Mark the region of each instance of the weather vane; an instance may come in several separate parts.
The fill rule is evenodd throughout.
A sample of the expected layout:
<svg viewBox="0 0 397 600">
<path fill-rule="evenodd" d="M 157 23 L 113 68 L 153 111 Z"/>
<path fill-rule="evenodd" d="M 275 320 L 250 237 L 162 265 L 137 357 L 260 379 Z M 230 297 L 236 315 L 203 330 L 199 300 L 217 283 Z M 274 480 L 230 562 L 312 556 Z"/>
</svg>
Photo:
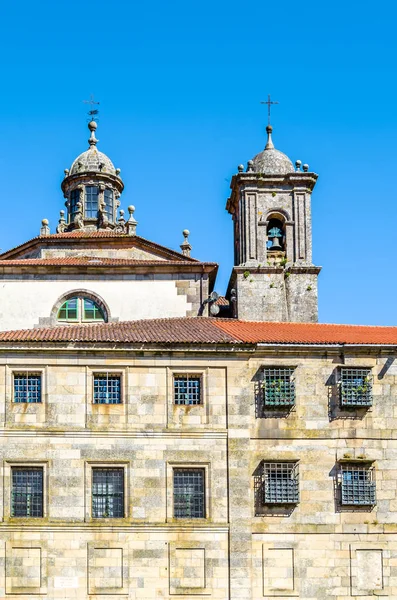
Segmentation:
<svg viewBox="0 0 397 600">
<path fill-rule="evenodd" d="M 99 110 L 94 108 L 95 105 L 99 105 L 100 103 L 95 101 L 94 99 L 94 95 L 92 93 L 89 100 L 84 100 L 83 103 L 88 104 L 89 104 L 91 108 L 90 109 L 88 113 L 90 119 L 95 121 L 98 114 L 99 114 Z"/>
<path fill-rule="evenodd" d="M 268 125 L 270 125 L 271 113 L 271 105 L 279 104 L 279 102 L 277 101 L 271 101 L 271 97 L 269 93 L 268 96 L 268 100 L 266 101 L 261 101 L 261 104 L 266 104 L 268 107 Z"/>
</svg>

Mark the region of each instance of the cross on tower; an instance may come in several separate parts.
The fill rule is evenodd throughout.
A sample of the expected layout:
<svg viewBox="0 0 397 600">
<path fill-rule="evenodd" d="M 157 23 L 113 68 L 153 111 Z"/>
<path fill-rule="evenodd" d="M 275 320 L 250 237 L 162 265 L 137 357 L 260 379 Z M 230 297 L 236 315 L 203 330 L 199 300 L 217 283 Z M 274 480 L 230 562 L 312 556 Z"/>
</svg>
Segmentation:
<svg viewBox="0 0 397 600">
<path fill-rule="evenodd" d="M 266 104 L 268 107 L 268 125 L 270 125 L 271 109 L 271 105 L 279 104 L 279 102 L 277 101 L 271 101 L 271 97 L 269 93 L 268 96 L 268 100 L 266 101 L 261 101 L 261 104 Z"/>
<path fill-rule="evenodd" d="M 95 120 L 95 117 L 98 115 L 99 111 L 98 109 L 94 109 L 94 105 L 98 105 L 101 103 L 94 100 L 94 96 L 92 93 L 89 100 L 84 100 L 83 103 L 88 104 L 92 107 L 91 108 L 88 113 L 89 117 L 90 115 L 91 120 Z"/>
</svg>

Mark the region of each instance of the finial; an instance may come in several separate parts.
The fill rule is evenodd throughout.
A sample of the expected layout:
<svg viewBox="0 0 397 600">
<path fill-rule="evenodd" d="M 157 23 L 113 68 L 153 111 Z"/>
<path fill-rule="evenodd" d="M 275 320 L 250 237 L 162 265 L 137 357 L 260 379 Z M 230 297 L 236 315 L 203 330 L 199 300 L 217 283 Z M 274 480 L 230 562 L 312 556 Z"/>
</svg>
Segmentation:
<svg viewBox="0 0 397 600">
<path fill-rule="evenodd" d="M 254 171 L 253 164 L 253 160 L 249 160 L 247 163 L 247 172 L 252 172 Z"/>
<path fill-rule="evenodd" d="M 94 146 L 98 143 L 99 139 L 98 141 L 95 136 L 95 132 L 97 128 L 97 123 L 93 120 L 92 120 L 88 123 L 88 127 L 91 132 L 90 138 L 89 138 L 88 142 L 90 146 L 90 147 Z"/>
<path fill-rule="evenodd" d="M 309 170 L 309 165 L 307 164 L 303 164 L 303 170 L 306 174 Z"/>
<path fill-rule="evenodd" d="M 116 176 L 119 176 L 121 171 L 121 170 L 120 168 L 116 168 L 115 170 Z"/>
<path fill-rule="evenodd" d="M 238 172 L 240 173 L 244 172 L 244 165 L 240 164 L 238 166 Z"/>
<path fill-rule="evenodd" d="M 302 162 L 301 160 L 296 160 L 295 164 L 296 168 L 296 171 L 299 172 L 301 168 Z"/>
<path fill-rule="evenodd" d="M 65 212 L 64 210 L 60 210 L 60 217 L 56 231 L 58 233 L 62 233 L 66 230 L 67 226 L 67 224 L 65 218 Z"/>
<path fill-rule="evenodd" d="M 271 106 L 274 105 L 279 104 L 279 102 L 277 101 L 271 101 L 271 97 L 269 93 L 268 95 L 268 100 L 266 101 L 261 101 L 261 104 L 264 104 L 268 106 L 268 126 L 270 126 L 271 110 Z"/>
<path fill-rule="evenodd" d="M 126 224 L 127 232 L 127 234 L 132 236 L 136 235 L 136 227 L 138 223 L 135 219 L 133 215 L 135 211 L 135 207 L 133 205 L 129 205 L 131 206 L 128 206 L 129 218 Z"/>
<path fill-rule="evenodd" d="M 50 234 L 49 222 L 47 219 L 43 219 L 42 221 L 42 225 L 40 231 L 40 236 L 45 236 Z"/>
<path fill-rule="evenodd" d="M 266 131 L 268 136 L 267 143 L 266 142 L 265 150 L 272 149 L 274 149 L 274 146 L 272 140 L 272 133 L 273 129 L 271 125 L 270 124 L 266 127 Z"/>
<path fill-rule="evenodd" d="M 69 173 L 69 169 L 64 169 L 64 172 L 65 178 L 68 177 Z"/>
<path fill-rule="evenodd" d="M 182 233 L 184 237 L 184 241 L 183 242 L 180 246 L 183 255 L 188 256 L 190 256 L 190 251 L 191 253 L 192 248 L 188 240 L 188 237 L 190 234 L 189 230 L 185 229 Z"/>
</svg>

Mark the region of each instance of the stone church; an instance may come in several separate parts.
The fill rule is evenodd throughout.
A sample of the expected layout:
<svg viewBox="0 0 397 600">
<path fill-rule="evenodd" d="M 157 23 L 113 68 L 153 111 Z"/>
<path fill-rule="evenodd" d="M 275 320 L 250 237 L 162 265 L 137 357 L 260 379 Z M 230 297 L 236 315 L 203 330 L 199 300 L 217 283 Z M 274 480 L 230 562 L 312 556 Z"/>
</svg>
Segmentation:
<svg viewBox="0 0 397 600">
<path fill-rule="evenodd" d="M 61 188 L 66 201 L 55 234 L 43 219 L 40 235 L 0 255 L 0 444 L 2 475 L 0 482 L 0 598 L 92 600 L 211 598 L 221 600 L 288 598 L 342 600 L 380 596 L 397 599 L 397 328 L 318 324 L 317 279 L 320 269 L 312 260 L 311 197 L 318 176 L 305 164 L 295 163 L 273 146 L 271 125 L 267 127 L 267 146 L 232 177 L 227 209 L 233 221 L 234 263 L 225 297 L 214 293 L 218 265 L 193 258 L 187 229 L 178 252 L 140 237 L 133 205 L 121 210 L 123 186 L 121 172 L 99 148 L 93 119 L 87 149 L 66 169 Z"/>
</svg>

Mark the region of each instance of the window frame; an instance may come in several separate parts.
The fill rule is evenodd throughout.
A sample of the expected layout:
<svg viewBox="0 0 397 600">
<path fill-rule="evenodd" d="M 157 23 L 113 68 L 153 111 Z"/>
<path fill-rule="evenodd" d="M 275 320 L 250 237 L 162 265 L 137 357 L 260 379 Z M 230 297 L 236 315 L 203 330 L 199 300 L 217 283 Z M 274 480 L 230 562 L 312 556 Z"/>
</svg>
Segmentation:
<svg viewBox="0 0 397 600">
<path fill-rule="evenodd" d="M 203 372 L 191 371 L 172 371 L 172 402 L 174 406 L 184 407 L 185 406 L 203 406 L 204 402 L 204 381 Z M 199 392 L 198 394 L 199 398 L 199 402 L 177 402 L 176 393 L 176 381 L 179 379 L 186 379 L 187 385 L 187 393 L 184 395 L 189 395 L 189 381 L 195 380 L 199 380 Z"/>
<path fill-rule="evenodd" d="M 100 190 L 99 186 L 95 185 L 84 185 L 84 218 L 88 220 L 97 220 L 98 218 L 99 206 Z M 92 198 L 95 194 L 89 193 L 88 195 L 88 190 L 92 189 L 96 189 L 96 205 L 95 215 L 90 214 L 93 210 L 94 202 L 93 204 Z"/>
<path fill-rule="evenodd" d="M 16 370 L 12 370 L 12 404 L 23 405 L 43 405 L 43 371 L 34 369 L 32 370 L 14 369 Z M 28 381 L 29 376 L 35 376 L 40 378 L 40 400 L 38 401 L 29 402 L 29 400 L 21 401 L 16 400 L 15 377 L 26 376 Z"/>
<path fill-rule="evenodd" d="M 262 410 L 269 410 L 273 411 L 282 410 L 292 410 L 296 405 L 296 366 L 272 365 L 264 365 L 262 368 Z M 283 392 L 283 387 L 287 390 Z M 279 389 L 277 390 L 277 381 Z M 286 400 L 283 395 L 287 396 Z"/>
<path fill-rule="evenodd" d="M 103 192 L 103 197 L 104 207 L 105 205 L 104 213 L 110 223 L 114 223 L 114 209 L 115 195 L 113 189 L 109 188 L 105 188 Z M 111 201 L 108 203 L 106 198 L 106 194 L 110 194 Z"/>
<path fill-rule="evenodd" d="M 360 508 L 367 508 L 371 509 L 377 504 L 377 500 L 375 471 L 375 461 L 359 459 L 345 459 L 338 462 L 338 476 L 339 498 L 341 507 L 348 509 L 353 507 Z M 357 480 L 352 479 L 350 484 L 345 482 L 343 476 L 344 472 L 361 473 L 365 473 L 369 475 L 365 479 L 357 478 Z M 354 501 L 354 494 L 362 494 L 364 490 L 365 495 L 362 501 Z M 344 499 L 344 495 L 347 496 L 348 500 Z M 348 490 L 349 486 L 353 489 Z"/>
<path fill-rule="evenodd" d="M 20 461 L 16 460 L 10 461 L 5 460 L 4 465 L 4 520 L 19 520 L 25 521 L 28 519 L 34 519 L 35 523 L 44 519 L 48 519 L 48 477 L 50 465 L 50 461 Z M 12 470 L 13 468 L 32 469 L 41 468 L 43 472 L 43 492 L 42 497 L 43 517 L 18 516 L 12 516 L 12 497 L 13 479 Z"/>
<path fill-rule="evenodd" d="M 205 470 L 201 467 L 192 466 L 190 467 L 173 467 L 173 518 L 176 520 L 194 520 L 194 521 L 206 518 L 206 475 Z M 194 508 L 189 511 L 185 506 L 185 512 L 190 512 L 190 514 L 177 515 L 176 490 L 176 476 L 178 472 L 186 474 L 193 473 L 201 475 L 201 481 L 197 483 L 195 482 L 186 482 L 184 485 L 190 484 L 195 486 L 200 485 L 202 489 L 201 489 L 200 493 L 195 491 L 188 496 L 194 500 L 190 503 L 194 506 L 196 502 L 203 504 L 200 507 L 200 514 L 197 516 L 193 516 Z M 179 496 L 182 494 L 179 491 Z"/>
<path fill-rule="evenodd" d="M 166 521 L 170 523 L 179 523 L 187 521 L 195 523 L 199 523 L 207 521 L 211 518 L 212 510 L 211 485 L 211 466 L 210 462 L 179 462 L 174 461 L 166 463 Z M 204 517 L 191 518 L 175 517 L 174 504 L 174 469 L 200 469 L 204 471 Z"/>
<path fill-rule="evenodd" d="M 339 393 L 339 401 L 341 409 L 357 409 L 362 408 L 367 409 L 372 407 L 373 403 L 373 383 L 374 379 L 372 367 L 359 366 L 359 367 L 345 365 L 338 368 L 338 378 L 337 382 Z M 361 388 L 364 394 L 366 399 L 360 401 L 357 397 L 357 391 Z M 361 378 L 362 384 L 354 384 L 354 380 L 359 381 Z"/>
<path fill-rule="evenodd" d="M 129 518 L 130 510 L 130 461 L 103 461 L 87 460 L 84 467 L 85 473 L 85 514 L 84 518 L 86 522 L 96 523 L 101 522 L 107 522 L 111 523 L 120 522 L 124 522 Z M 124 471 L 123 475 L 124 485 L 123 491 L 124 501 L 123 505 L 124 511 L 124 517 L 94 517 L 92 509 L 93 473 L 93 468 L 118 469 L 123 469 Z"/>
<path fill-rule="evenodd" d="M 106 370 L 100 371 L 92 371 L 92 404 L 96 406 L 118 406 L 124 404 L 123 393 L 124 384 L 123 377 L 123 373 L 119 371 L 110 371 Z M 107 377 L 107 382 L 111 378 L 117 378 L 119 381 L 119 402 L 103 402 L 95 401 L 95 382 L 96 378 L 102 378 Z"/>
<path fill-rule="evenodd" d="M 261 502 L 262 506 L 281 506 L 290 505 L 295 506 L 300 503 L 299 466 L 299 460 L 263 460 L 261 464 Z M 283 498 L 283 490 L 277 490 L 274 494 L 274 489 L 269 490 L 268 475 L 273 472 L 275 474 L 289 474 L 290 477 L 277 477 L 271 480 L 277 482 L 287 481 L 295 484 L 286 486 L 295 489 L 287 490 L 287 495 Z M 269 488 L 282 488 L 282 485 L 274 485 Z M 290 493 L 292 497 L 288 497 Z M 271 498 L 273 494 L 274 499 Z M 279 494 L 280 498 L 277 497 Z"/>
<path fill-rule="evenodd" d="M 99 519 L 125 519 L 125 471 L 123 467 L 108 466 L 104 467 L 92 466 L 92 473 L 91 506 L 91 511 L 92 519 L 98 520 Z M 121 492 L 114 492 L 111 495 L 106 489 L 106 493 L 99 494 L 99 493 L 94 494 L 95 479 L 95 475 L 101 471 L 106 473 L 105 481 L 103 485 L 107 487 L 111 484 L 108 480 L 108 476 L 112 471 L 114 475 L 116 472 L 121 474 Z M 105 503 L 105 510 L 107 510 L 109 502 L 109 498 L 116 498 L 121 500 L 120 504 L 122 508 L 122 515 L 111 516 L 108 514 L 102 514 L 98 515 L 94 514 L 95 510 L 95 498 L 100 499 L 104 499 Z M 100 485 L 98 481 L 96 485 Z"/>
<path fill-rule="evenodd" d="M 90 297 L 83 294 L 75 294 L 77 295 L 72 295 L 64 300 L 57 310 L 56 315 L 56 322 L 64 324 L 71 323 L 104 323 L 108 322 L 108 316 L 103 308 L 98 301 Z M 76 305 L 77 317 L 73 318 L 60 319 L 59 314 L 65 304 L 76 299 L 77 301 L 77 307 Z M 93 303 L 96 311 L 97 309 L 103 317 L 103 319 L 99 319 L 85 318 L 85 301 L 87 300 Z"/>
</svg>

